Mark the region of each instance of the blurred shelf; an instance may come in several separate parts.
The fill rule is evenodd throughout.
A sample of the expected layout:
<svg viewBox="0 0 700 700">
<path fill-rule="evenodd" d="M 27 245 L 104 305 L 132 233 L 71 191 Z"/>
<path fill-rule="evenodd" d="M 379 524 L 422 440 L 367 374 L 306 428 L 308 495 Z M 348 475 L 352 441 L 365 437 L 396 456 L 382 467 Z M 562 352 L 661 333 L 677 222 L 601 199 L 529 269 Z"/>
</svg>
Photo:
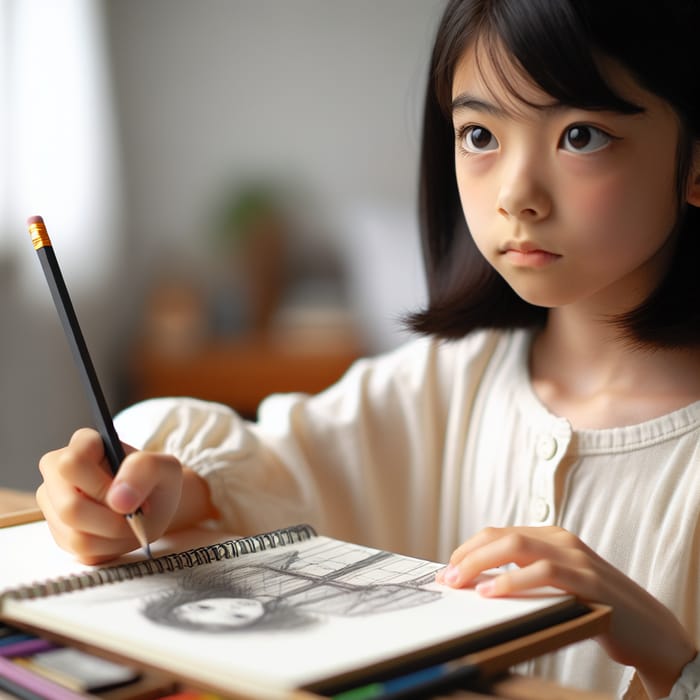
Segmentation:
<svg viewBox="0 0 700 700">
<path fill-rule="evenodd" d="M 359 343 L 353 337 L 341 336 L 332 341 L 314 342 L 313 337 L 296 336 L 282 337 L 273 334 L 203 342 L 186 351 L 176 353 L 145 344 L 134 348 L 128 370 L 128 380 L 130 388 L 129 402 L 161 396 L 189 396 L 227 404 L 246 417 L 254 417 L 260 401 L 271 393 L 300 392 L 314 394 L 326 388 L 336 381 L 361 354 Z"/>
</svg>

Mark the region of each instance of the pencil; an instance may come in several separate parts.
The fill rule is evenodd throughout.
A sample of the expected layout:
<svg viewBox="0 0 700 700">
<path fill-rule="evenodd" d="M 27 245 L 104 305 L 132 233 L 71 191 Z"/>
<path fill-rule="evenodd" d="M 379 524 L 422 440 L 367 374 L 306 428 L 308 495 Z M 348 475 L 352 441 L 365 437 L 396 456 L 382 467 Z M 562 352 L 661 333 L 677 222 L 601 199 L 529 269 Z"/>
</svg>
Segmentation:
<svg viewBox="0 0 700 700">
<path fill-rule="evenodd" d="M 124 449 L 118 437 L 103 393 L 92 362 L 52 245 L 42 216 L 33 216 L 28 218 L 27 223 L 33 244 L 38 256 L 67 339 L 84 386 L 94 419 L 103 441 L 106 455 L 114 476 L 125 457 Z M 133 513 L 126 516 L 127 521 L 147 556 L 151 557 L 150 548 L 143 521 L 143 515 L 140 508 Z"/>
<path fill-rule="evenodd" d="M 432 697 L 468 687 L 478 676 L 479 670 L 477 666 L 457 659 L 380 681 L 347 690 L 333 695 L 331 700 L 417 700 Z"/>
</svg>

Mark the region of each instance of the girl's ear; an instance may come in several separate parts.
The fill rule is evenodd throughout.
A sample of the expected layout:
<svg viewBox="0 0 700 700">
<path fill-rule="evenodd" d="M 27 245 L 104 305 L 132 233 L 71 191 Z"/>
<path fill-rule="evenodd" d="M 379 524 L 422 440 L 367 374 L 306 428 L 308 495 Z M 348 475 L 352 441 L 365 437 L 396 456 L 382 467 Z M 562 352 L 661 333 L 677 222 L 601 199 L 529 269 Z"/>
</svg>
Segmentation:
<svg viewBox="0 0 700 700">
<path fill-rule="evenodd" d="M 696 207 L 700 207 L 700 141 L 696 141 L 693 151 L 693 161 L 691 165 L 688 181 L 687 198 L 688 203 Z"/>
</svg>

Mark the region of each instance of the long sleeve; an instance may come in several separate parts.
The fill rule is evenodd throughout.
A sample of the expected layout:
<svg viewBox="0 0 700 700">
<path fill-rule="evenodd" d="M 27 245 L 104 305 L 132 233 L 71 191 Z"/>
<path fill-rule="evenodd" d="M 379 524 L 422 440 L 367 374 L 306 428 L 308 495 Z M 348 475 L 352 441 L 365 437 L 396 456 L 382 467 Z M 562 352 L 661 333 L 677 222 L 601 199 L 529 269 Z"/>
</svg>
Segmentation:
<svg viewBox="0 0 700 700">
<path fill-rule="evenodd" d="M 453 382 L 455 348 L 421 339 L 375 359 L 358 361 L 337 384 L 313 398 L 302 394 L 274 395 L 262 402 L 256 423 L 246 422 L 228 407 L 186 398 L 155 399 L 135 405 L 118 416 L 116 422 L 121 438 L 136 447 L 173 454 L 208 480 L 215 504 L 222 515 L 222 526 L 245 534 L 303 521 L 332 536 L 434 558 L 446 424 Z M 466 354 L 479 354 L 483 342 L 476 337 Z"/>
<path fill-rule="evenodd" d="M 667 700 L 700 700 L 700 654 L 699 654 L 685 666 L 681 675 L 677 682 L 675 683 Z"/>
</svg>

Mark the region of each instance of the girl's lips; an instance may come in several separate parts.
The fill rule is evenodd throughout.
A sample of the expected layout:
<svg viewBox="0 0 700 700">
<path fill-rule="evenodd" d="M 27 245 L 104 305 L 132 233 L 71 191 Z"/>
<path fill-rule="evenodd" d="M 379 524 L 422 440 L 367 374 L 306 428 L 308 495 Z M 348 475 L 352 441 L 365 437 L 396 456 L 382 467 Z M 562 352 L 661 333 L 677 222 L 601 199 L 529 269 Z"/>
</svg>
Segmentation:
<svg viewBox="0 0 700 700">
<path fill-rule="evenodd" d="M 508 247 L 502 251 L 502 255 L 512 264 L 519 267 L 524 267 L 539 268 L 550 264 L 561 258 L 561 256 L 541 249 L 534 249 L 514 248 Z"/>
</svg>

